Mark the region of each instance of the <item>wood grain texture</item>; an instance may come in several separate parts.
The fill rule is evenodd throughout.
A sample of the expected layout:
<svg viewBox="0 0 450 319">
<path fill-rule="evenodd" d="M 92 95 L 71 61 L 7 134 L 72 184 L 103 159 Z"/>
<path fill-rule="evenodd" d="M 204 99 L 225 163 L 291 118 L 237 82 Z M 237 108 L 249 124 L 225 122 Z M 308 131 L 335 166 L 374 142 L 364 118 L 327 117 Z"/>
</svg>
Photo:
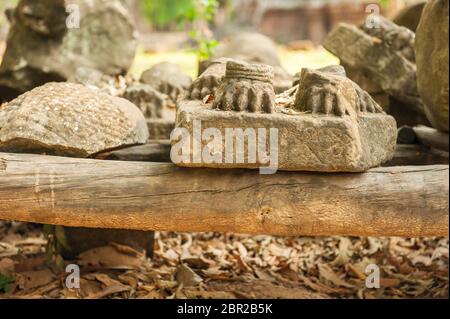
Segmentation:
<svg viewBox="0 0 450 319">
<path fill-rule="evenodd" d="M 274 175 L 259 175 L 257 171 L 237 170 L 185 169 L 169 164 L 91 160 L 32 155 L 0 153 L 0 219 L 97 228 L 116 228 L 150 230 L 167 230 L 184 232 L 211 231 L 257 234 L 318 236 L 333 235 L 374 236 L 448 236 L 449 214 L 448 194 L 449 190 L 449 169 L 447 165 L 378 168 L 362 174 L 329 174 L 281 172 Z"/>
</svg>

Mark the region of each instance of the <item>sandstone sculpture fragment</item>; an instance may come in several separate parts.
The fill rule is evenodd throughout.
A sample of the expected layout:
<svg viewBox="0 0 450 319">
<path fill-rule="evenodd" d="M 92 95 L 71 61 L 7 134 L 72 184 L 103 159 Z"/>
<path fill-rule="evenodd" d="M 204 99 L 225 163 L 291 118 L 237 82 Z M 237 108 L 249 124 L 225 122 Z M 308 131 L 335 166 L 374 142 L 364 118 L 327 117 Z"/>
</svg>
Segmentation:
<svg viewBox="0 0 450 319">
<path fill-rule="evenodd" d="M 234 60 L 227 58 L 219 58 L 208 63 L 208 66 L 206 70 L 200 74 L 198 78 L 194 81 L 188 90 L 188 98 L 195 100 L 203 99 L 209 95 L 214 94 L 218 87 L 221 83 L 226 72 L 226 63 Z"/>
<path fill-rule="evenodd" d="M 75 83 L 82 84 L 90 88 L 104 92 L 113 96 L 125 98 L 137 106 L 143 113 L 147 121 L 150 137 L 150 139 L 168 139 L 175 123 L 175 104 L 166 94 L 162 93 L 150 85 L 138 81 L 131 76 L 112 76 L 106 75 L 97 70 L 86 68 L 78 68 L 74 76 L 69 79 L 70 82 Z"/>
<path fill-rule="evenodd" d="M 175 118 L 176 112 L 172 102 L 170 102 L 168 96 L 156 90 L 151 85 L 139 83 L 135 83 L 128 86 L 125 91 L 123 97 L 139 107 L 146 119 L 149 132 L 149 139 L 168 139 L 175 124 Z"/>
<path fill-rule="evenodd" d="M 355 83 L 348 79 L 343 68 L 335 66 L 317 70 L 304 69 L 301 74 L 298 85 L 278 97 L 273 94 L 272 73 L 269 66 L 250 64 L 239 61 L 228 61 L 225 65 L 225 76 L 215 92 L 212 92 L 209 99 L 201 100 L 201 96 L 191 94 L 189 99 L 180 101 L 177 114 L 176 128 L 172 136 L 172 159 L 178 166 L 193 167 L 270 169 L 271 174 L 275 170 L 335 172 L 361 172 L 378 165 L 392 158 L 396 144 L 397 131 L 395 119 L 385 114 L 373 99 Z M 197 87 L 201 78 L 193 82 L 193 87 Z"/>
<path fill-rule="evenodd" d="M 415 35 L 411 30 L 398 26 L 394 23 L 380 16 L 376 21 L 378 23 L 377 27 L 373 28 L 364 24 L 359 27 L 344 23 L 339 25 L 336 29 L 329 34 L 325 41 L 324 46 L 334 54 L 338 56 L 348 72 L 350 78 L 375 97 L 383 92 L 407 106 L 414 112 L 424 115 L 424 105 L 418 91 L 416 80 L 416 69 L 414 49 Z"/>
<path fill-rule="evenodd" d="M 135 29 L 131 19 L 121 1 L 117 0 L 20 0 L 13 14 L 12 21 L 5 54 L 0 69 L 0 96 L 3 101 L 8 101 L 29 90 L 48 82 L 60 82 L 65 81 L 73 75 L 78 67 L 83 67 L 95 69 L 106 75 L 126 74 L 133 61 L 137 42 L 135 36 Z M 77 8 L 79 15 L 80 21 L 74 21 L 74 26 L 66 24 L 66 20 L 72 21 L 70 8 Z"/>
<path fill-rule="evenodd" d="M 188 75 L 184 74 L 183 70 L 176 64 L 168 62 L 163 62 L 158 64 L 157 64 L 148 70 L 143 73 L 140 80 L 142 83 L 149 84 L 157 90 L 167 95 L 171 98 L 173 102 L 176 102 L 177 98 L 187 90 L 192 83 L 192 79 Z"/>
<path fill-rule="evenodd" d="M 243 63 L 235 61 L 227 62 L 225 79 L 215 93 L 215 100 L 212 107 L 218 109 L 225 111 L 238 111 L 259 112 L 272 113 L 274 109 L 275 94 L 273 86 L 273 70 L 269 65 Z"/>
<path fill-rule="evenodd" d="M 93 90 L 81 85 L 69 83 L 49 83 L 32 90 L 20 96 L 7 104 L 0 109 L 0 151 L 11 152 L 29 152 L 78 157 L 88 157 L 103 151 L 126 146 L 145 143 L 149 136 L 145 118 L 138 108 L 129 101 Z"/>
</svg>

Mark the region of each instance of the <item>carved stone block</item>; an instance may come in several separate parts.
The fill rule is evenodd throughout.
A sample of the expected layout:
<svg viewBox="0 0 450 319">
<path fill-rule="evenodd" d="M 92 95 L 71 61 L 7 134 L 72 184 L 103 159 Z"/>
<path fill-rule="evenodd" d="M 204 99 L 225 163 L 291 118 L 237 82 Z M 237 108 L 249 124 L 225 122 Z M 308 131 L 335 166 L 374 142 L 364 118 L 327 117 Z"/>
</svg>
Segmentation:
<svg viewBox="0 0 450 319">
<path fill-rule="evenodd" d="M 288 94 L 276 98 L 270 93 L 270 70 L 266 66 L 250 65 L 228 62 L 225 78 L 215 93 L 214 101 L 184 100 L 179 103 L 177 115 L 176 129 L 172 135 L 172 159 L 177 165 L 187 167 L 238 168 L 268 168 L 277 170 L 335 172 L 361 172 L 390 160 L 393 156 L 396 144 L 397 130 L 395 119 L 385 114 L 371 97 L 352 81 L 345 77 L 343 69 L 334 67 L 321 70 L 303 70 L 298 87 Z M 285 104 L 283 99 L 293 100 Z"/>
</svg>

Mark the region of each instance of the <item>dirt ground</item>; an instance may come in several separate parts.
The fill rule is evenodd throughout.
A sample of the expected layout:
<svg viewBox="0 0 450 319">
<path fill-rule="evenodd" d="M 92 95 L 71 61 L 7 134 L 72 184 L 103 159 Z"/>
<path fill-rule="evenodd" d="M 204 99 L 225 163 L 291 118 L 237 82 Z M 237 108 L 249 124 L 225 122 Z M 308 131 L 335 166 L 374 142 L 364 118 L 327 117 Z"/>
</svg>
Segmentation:
<svg viewBox="0 0 450 319">
<path fill-rule="evenodd" d="M 168 298 L 398 298 L 448 298 L 448 264 L 449 240 L 444 238 L 403 239 L 399 238 L 360 238 L 338 237 L 317 238 L 253 236 L 231 234 L 201 233 L 192 234 L 156 232 L 155 253 L 152 259 L 130 248 L 113 243 L 81 254 L 77 260 L 64 262 L 78 264 L 81 269 L 80 289 L 72 290 L 65 288 L 66 273 L 58 271 L 54 265 L 48 262 L 45 253 L 46 240 L 41 226 L 23 223 L 0 222 L 0 298 Z M 380 269 L 381 277 L 379 290 L 365 288 L 366 266 L 375 263 Z"/>
</svg>

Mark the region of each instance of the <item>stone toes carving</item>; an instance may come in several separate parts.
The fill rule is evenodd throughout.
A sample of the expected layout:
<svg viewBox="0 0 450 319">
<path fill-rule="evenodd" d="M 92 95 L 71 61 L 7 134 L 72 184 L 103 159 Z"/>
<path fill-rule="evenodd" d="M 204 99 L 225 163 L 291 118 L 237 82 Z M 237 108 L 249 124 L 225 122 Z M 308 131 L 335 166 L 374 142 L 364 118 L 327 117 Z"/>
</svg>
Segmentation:
<svg viewBox="0 0 450 319">
<path fill-rule="evenodd" d="M 271 67 L 266 65 L 252 64 L 248 64 L 244 62 L 231 61 L 226 64 L 226 73 L 224 81 L 217 90 L 215 100 L 213 104 L 213 108 L 225 111 L 236 111 L 259 112 L 270 113 L 274 112 L 275 98 L 275 94 L 272 81 L 273 79 L 273 71 Z"/>
<path fill-rule="evenodd" d="M 193 100 L 199 100 L 205 98 L 207 95 L 214 94 L 218 87 L 223 77 L 218 75 L 212 74 L 206 74 L 198 78 L 192 85 L 189 91 L 189 98 Z"/>
<path fill-rule="evenodd" d="M 331 66 L 317 70 L 303 69 L 300 76 L 299 85 L 293 107 L 298 111 L 315 114 L 333 115 L 337 116 L 354 115 L 357 113 L 383 113 L 382 109 L 369 94 L 356 84 L 345 76 L 345 70 L 340 66 Z"/>
<path fill-rule="evenodd" d="M 167 96 L 157 91 L 149 85 L 145 84 L 133 84 L 128 86 L 124 94 L 124 98 L 130 101 L 134 104 L 140 108 L 146 118 L 162 118 L 162 114 L 163 110 L 168 104 L 168 100 Z"/>
<path fill-rule="evenodd" d="M 188 89 L 192 82 L 192 79 L 188 75 L 184 74 L 182 69 L 178 65 L 171 63 L 167 62 L 163 62 L 154 66 L 150 69 L 144 72 L 141 77 L 141 82 L 148 84 L 152 86 L 159 91 L 169 96 L 171 100 L 175 102 L 180 95 Z"/>
<path fill-rule="evenodd" d="M 301 75 L 299 87 L 294 104 L 294 108 L 299 111 L 308 113 L 341 116 L 354 114 L 356 109 L 357 95 L 350 80 L 331 72 L 324 72 L 317 70 L 303 69 Z"/>
<path fill-rule="evenodd" d="M 359 112 L 370 113 L 384 113 L 383 109 L 381 107 L 370 95 L 370 94 L 365 91 L 361 88 L 355 83 L 353 83 L 355 87 L 356 92 L 358 96 L 357 105 L 357 109 Z"/>
</svg>

